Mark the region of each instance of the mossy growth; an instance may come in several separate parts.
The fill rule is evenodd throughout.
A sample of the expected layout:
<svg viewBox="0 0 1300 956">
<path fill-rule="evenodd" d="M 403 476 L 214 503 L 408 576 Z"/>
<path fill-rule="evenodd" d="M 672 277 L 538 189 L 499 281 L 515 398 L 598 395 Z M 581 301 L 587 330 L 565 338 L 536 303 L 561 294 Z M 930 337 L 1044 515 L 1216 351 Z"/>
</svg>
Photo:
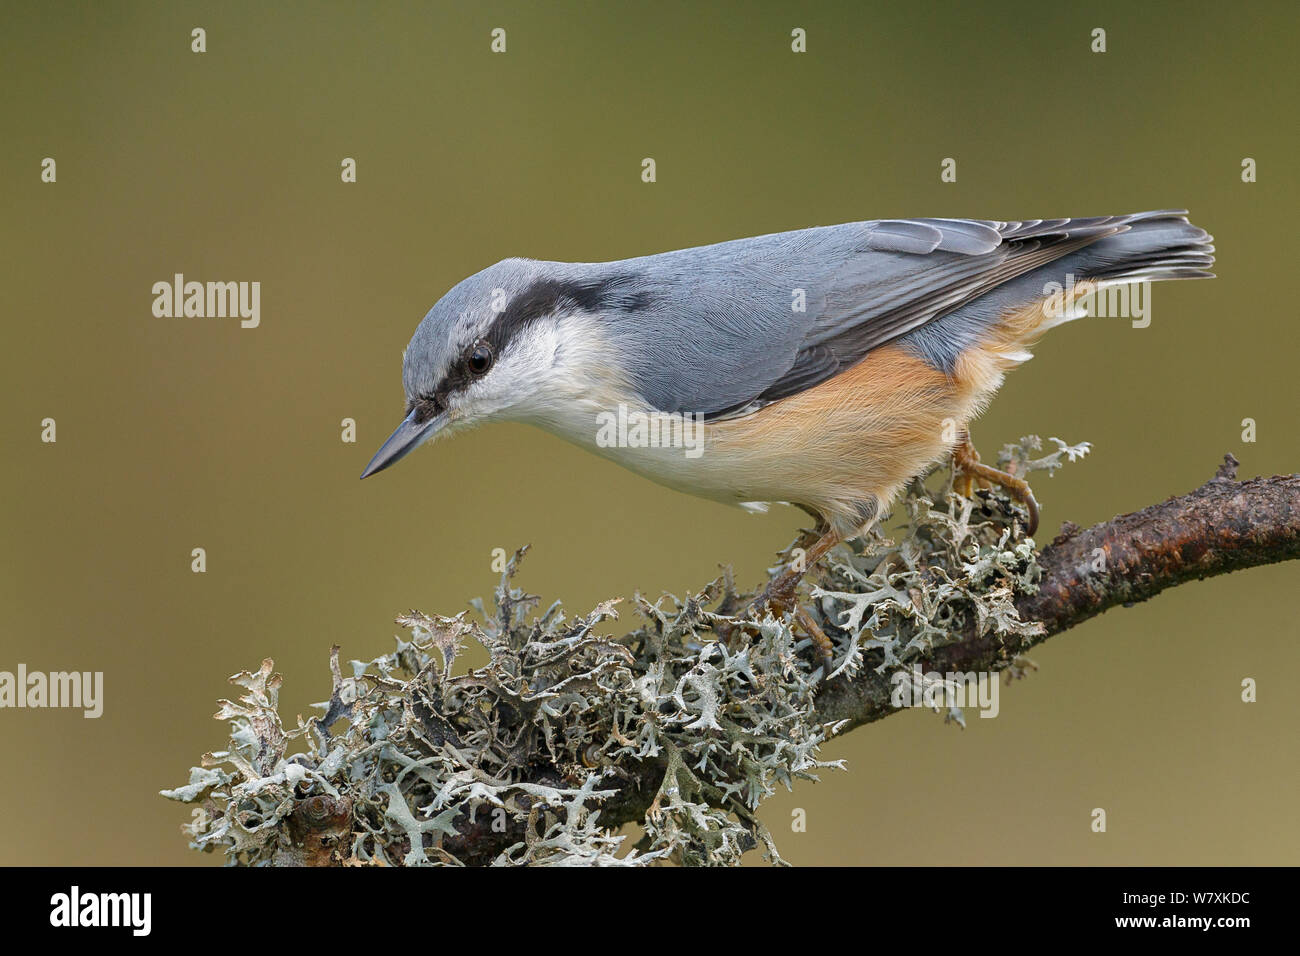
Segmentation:
<svg viewBox="0 0 1300 956">
<path fill-rule="evenodd" d="M 237 702 L 222 700 L 216 716 L 231 727 L 226 750 L 205 754 L 187 784 L 161 794 L 194 805 L 192 821 L 183 828 L 195 850 L 222 852 L 230 865 L 645 865 L 669 861 L 687 865 L 734 865 L 752 848 L 783 862 L 757 811 L 767 796 L 842 763 L 819 758 L 820 746 L 847 723 L 820 720 L 815 702 L 824 676 L 797 624 L 766 614 L 756 619 L 747 614 L 750 594 L 737 593 L 727 574 L 686 598 L 633 599 L 637 629 L 617 635 L 617 599 L 570 618 L 557 602 L 539 613 L 539 600 L 512 583 L 525 549 L 515 553 L 495 590 L 492 606 L 446 618 L 413 611 L 397 619 L 410 633 L 392 652 L 342 666 L 336 646 L 331 653 L 332 693 L 319 714 L 285 729 L 277 706 L 281 680 L 270 661 L 230 679 L 244 691 Z M 1020 532 L 1015 506 L 996 488 L 965 498 L 918 480 L 910 486 L 895 513 L 902 519 L 891 539 L 878 531 L 833 553 L 811 594 L 811 610 L 837 648 L 830 678 L 851 679 L 865 667 L 883 673 L 902 668 L 969 628 L 997 634 L 1013 649 L 1038 626 L 1018 619 L 1013 600 L 1039 580 L 1034 543 Z M 1000 462 L 1018 474 L 1054 468 L 1087 452 L 1086 442 L 1034 458 L 1041 444 L 1032 436 L 1004 448 Z M 487 665 L 458 671 L 456 660 L 470 641 L 487 650 Z M 639 823 L 644 834 L 634 846 L 620 827 Z"/>
</svg>

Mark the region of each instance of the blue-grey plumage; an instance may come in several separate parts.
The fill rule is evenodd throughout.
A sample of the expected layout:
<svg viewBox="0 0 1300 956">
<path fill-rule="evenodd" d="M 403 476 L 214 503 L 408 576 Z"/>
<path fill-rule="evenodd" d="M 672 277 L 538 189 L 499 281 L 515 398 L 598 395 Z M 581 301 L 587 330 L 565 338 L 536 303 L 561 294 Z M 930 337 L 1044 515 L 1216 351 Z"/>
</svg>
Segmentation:
<svg viewBox="0 0 1300 956">
<path fill-rule="evenodd" d="M 405 353 L 403 375 L 409 416 L 365 471 L 371 475 L 435 434 L 486 421 L 517 420 L 541 426 L 675 488 L 723 501 L 792 501 L 819 513 L 845 535 L 875 516 L 905 481 L 952 450 L 952 422 L 962 431 L 1044 327 L 1042 303 L 1050 283 L 1078 282 L 1080 290 L 1128 281 L 1207 277 L 1213 261 L 1211 238 L 1176 210 L 1123 216 L 1011 222 L 950 219 L 884 220 L 811 228 L 601 264 L 507 259 L 459 283 L 424 316 Z M 675 450 L 598 446 L 596 417 L 621 405 L 637 411 L 700 415 L 709 423 L 707 452 L 695 461 Z"/>
</svg>

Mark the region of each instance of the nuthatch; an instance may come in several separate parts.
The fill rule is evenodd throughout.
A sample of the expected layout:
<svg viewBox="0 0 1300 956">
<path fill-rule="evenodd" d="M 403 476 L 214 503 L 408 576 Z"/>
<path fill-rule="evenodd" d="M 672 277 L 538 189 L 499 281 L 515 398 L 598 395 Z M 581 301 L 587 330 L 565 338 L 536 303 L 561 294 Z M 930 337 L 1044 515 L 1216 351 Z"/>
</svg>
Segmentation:
<svg viewBox="0 0 1300 956">
<path fill-rule="evenodd" d="M 1028 508 L 1028 534 L 1037 526 L 1037 507 L 1024 480 L 980 464 L 965 429 L 1044 330 L 1084 312 L 1058 289 L 1082 298 L 1105 287 L 1148 280 L 1211 277 L 1213 238 L 1187 221 L 1184 211 L 1156 211 L 1123 216 L 1010 222 L 954 219 L 881 220 L 805 229 L 607 263 L 568 263 L 507 259 L 459 283 L 426 314 L 403 356 L 406 417 L 369 463 L 362 478 L 390 466 L 430 438 L 489 421 L 532 423 L 677 490 L 732 504 L 795 503 L 819 518 L 805 558 L 805 570 L 839 542 L 869 528 L 908 480 L 951 455 L 961 476 L 1000 483 Z M 761 601 L 783 609 L 791 604 L 802 570 L 789 569 L 770 584 Z M 672 437 L 697 427 L 702 441 L 688 453 L 680 441 L 647 440 L 661 421 Z M 794 610 L 825 657 L 831 645 L 806 613 Z M 636 425 L 609 441 L 611 416 Z"/>
</svg>

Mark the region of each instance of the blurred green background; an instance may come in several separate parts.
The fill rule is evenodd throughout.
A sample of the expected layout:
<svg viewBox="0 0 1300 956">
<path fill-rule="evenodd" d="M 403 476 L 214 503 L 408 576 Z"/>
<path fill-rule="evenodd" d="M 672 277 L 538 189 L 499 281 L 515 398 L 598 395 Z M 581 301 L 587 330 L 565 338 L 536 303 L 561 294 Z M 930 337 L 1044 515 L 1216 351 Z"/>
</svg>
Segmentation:
<svg viewBox="0 0 1300 956">
<path fill-rule="evenodd" d="M 366 660 L 392 648 L 394 614 L 412 607 L 451 615 L 494 586 L 491 550 L 533 544 L 519 583 L 578 612 L 609 596 L 698 588 L 728 562 L 751 584 L 805 517 L 790 508 L 757 517 L 668 491 L 538 431 L 499 425 L 439 444 L 365 484 L 356 476 L 401 415 L 400 354 L 420 317 L 454 282 L 506 256 L 598 261 L 819 224 L 896 216 L 1059 217 L 1185 206 L 1218 240 L 1217 281 L 1157 285 L 1150 328 L 1099 318 L 1053 331 L 973 430 L 986 455 L 1025 432 L 1094 442 L 1095 455 L 1036 486 L 1049 539 L 1064 518 L 1086 525 L 1196 487 L 1231 450 L 1246 476 L 1299 470 L 1294 274 L 1296 5 L 801 4 L 680 4 L 4 4 L 1 24 L 4 314 L 0 669 L 104 670 L 106 713 L 0 710 L 2 863 L 200 863 L 177 829 L 190 812 L 155 795 L 227 738 L 211 716 L 231 674 L 272 655 L 286 678 L 281 708 L 288 719 L 328 695 L 327 648 Z M 1000 717 L 959 730 L 920 710 L 858 730 L 827 748 L 850 766 L 767 804 L 766 817 L 786 858 L 798 864 L 998 863 L 1295 864 L 1296 716 L 1286 688 L 1297 666 L 1296 567 L 1283 564 L 1179 588 L 1144 606 L 1110 612 L 1033 653 L 1042 670 L 1003 691 Z M 261 327 L 246 331 L 233 319 L 155 319 L 150 286 L 179 272 L 192 279 L 261 281 Z M 1259 703 L 1240 702 L 1242 678 L 1259 679 Z M 507 53 L 489 53 L 489 31 L 507 29 Z M 1108 810 L 1108 833 L 1090 832 L 1091 808 Z M 40 421 L 57 419 L 58 444 L 40 443 Z M 358 160 L 358 183 L 340 182 L 342 158 Z M 1090 53 L 1092 28 L 1106 28 L 1108 53 Z M 957 183 L 940 183 L 942 158 L 957 159 Z M 191 53 L 191 28 L 207 29 L 207 53 Z M 358 421 L 356 445 L 339 440 L 343 417 Z M 808 53 L 790 52 L 792 28 L 807 30 Z M 1241 182 L 1242 158 L 1258 160 L 1258 183 Z M 793 808 L 807 809 L 807 833 L 789 832 Z M 192 548 L 207 549 L 207 573 L 190 572 Z M 57 159 L 57 184 L 39 181 L 45 156 Z M 640 181 L 642 158 L 657 160 L 658 182 Z M 1258 442 L 1240 440 L 1245 417 L 1258 422 Z"/>
</svg>

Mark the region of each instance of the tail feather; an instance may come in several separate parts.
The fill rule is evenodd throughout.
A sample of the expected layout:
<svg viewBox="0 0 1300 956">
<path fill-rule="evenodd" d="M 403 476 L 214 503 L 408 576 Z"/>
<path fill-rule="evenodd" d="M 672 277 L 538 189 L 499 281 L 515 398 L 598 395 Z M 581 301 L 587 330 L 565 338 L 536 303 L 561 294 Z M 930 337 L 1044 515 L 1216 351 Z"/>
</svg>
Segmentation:
<svg viewBox="0 0 1300 956">
<path fill-rule="evenodd" d="M 1072 284 L 1098 289 L 1134 282 L 1213 278 L 1214 248 L 1212 235 L 1188 221 L 1185 210 L 1161 210 L 1122 216 L 1004 224 L 1003 240 L 1038 242 L 1051 236 L 1072 238 L 1098 236 L 1077 249 L 1009 281 L 908 333 L 903 340 L 934 367 L 951 374 L 964 351 L 996 335 L 1005 365 L 1027 358 L 1026 346 L 1046 330 L 1086 314 L 1081 308 L 1067 308 L 1061 315 L 1050 317 L 1041 308 L 1053 289 L 1059 291 Z"/>
<path fill-rule="evenodd" d="M 1137 214 L 1125 231 L 1099 240 L 1078 253 L 1079 276 L 1108 285 L 1124 282 L 1213 277 L 1214 252 L 1213 237 L 1203 229 L 1191 224 L 1182 210 Z"/>
</svg>

